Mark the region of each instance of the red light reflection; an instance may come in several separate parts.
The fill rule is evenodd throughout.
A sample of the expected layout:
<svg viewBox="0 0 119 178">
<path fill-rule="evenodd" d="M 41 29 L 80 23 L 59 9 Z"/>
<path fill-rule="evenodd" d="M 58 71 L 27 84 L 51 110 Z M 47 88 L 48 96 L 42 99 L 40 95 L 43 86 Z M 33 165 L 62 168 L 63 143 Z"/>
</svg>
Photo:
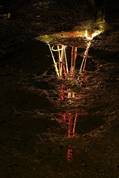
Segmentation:
<svg viewBox="0 0 119 178">
<path fill-rule="evenodd" d="M 58 122 L 63 125 L 66 125 L 67 130 L 66 131 L 66 137 L 70 139 L 70 138 L 74 138 L 76 135 L 76 127 L 78 120 L 78 112 L 64 111 L 65 112 L 61 112 L 59 115 Z M 62 84 L 59 89 L 58 92 L 59 90 L 59 101 L 63 102 L 73 99 L 75 99 L 76 95 L 75 97 L 75 92 L 70 89 L 69 89 L 63 84 Z M 71 161 L 73 158 L 73 149 L 71 144 L 69 145 L 68 146 L 66 155 L 66 159 L 69 161 Z"/>
<path fill-rule="evenodd" d="M 71 161 L 73 158 L 73 150 L 72 145 L 68 145 L 68 147 L 66 157 L 67 161 Z"/>
</svg>

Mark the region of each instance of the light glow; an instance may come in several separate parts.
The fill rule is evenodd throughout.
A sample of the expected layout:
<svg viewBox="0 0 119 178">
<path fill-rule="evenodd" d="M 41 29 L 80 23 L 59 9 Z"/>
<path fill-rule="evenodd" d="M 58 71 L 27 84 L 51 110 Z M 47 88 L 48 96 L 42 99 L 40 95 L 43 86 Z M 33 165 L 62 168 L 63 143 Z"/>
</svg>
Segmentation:
<svg viewBox="0 0 119 178">
<path fill-rule="evenodd" d="M 96 36 L 100 35 L 103 31 L 101 30 L 97 30 L 92 33 L 89 33 L 88 30 L 85 30 L 84 37 L 89 41 L 93 40 Z"/>
<path fill-rule="evenodd" d="M 80 42 L 78 46 L 73 46 L 67 45 L 69 39 L 73 41 L 75 39 L 79 40 L 80 41 L 82 39 L 85 44 L 86 49 L 85 50 L 82 58 L 80 63 L 81 63 L 78 69 L 80 74 L 86 70 L 86 66 L 88 57 L 88 53 L 94 38 L 104 32 L 106 24 L 104 19 L 102 20 L 101 21 L 100 19 L 95 22 L 93 21 L 89 21 L 81 23 L 80 26 L 75 27 L 75 30 L 67 32 L 63 32 L 55 33 L 47 35 L 38 36 L 36 39 L 44 42 L 47 44 L 48 44 L 53 62 L 57 78 L 64 79 L 72 79 L 76 78 L 76 62 L 78 59 L 78 48 L 81 48 Z M 70 56 L 68 56 L 67 51 L 67 50 L 70 46 Z M 67 43 L 65 44 L 64 40 L 67 40 Z"/>
<path fill-rule="evenodd" d="M 49 43 L 48 44 L 50 50 L 54 65 L 57 77 L 63 79 L 70 78 L 68 79 L 73 79 L 75 78 L 76 68 L 77 52 L 79 47 L 72 46 L 70 52 L 71 50 L 70 60 L 69 57 L 67 55 L 67 50 L 68 46 L 62 44 L 58 45 L 53 45 Z M 88 53 L 93 40 L 96 36 L 100 35 L 103 31 L 102 29 L 98 30 L 93 31 L 95 32 L 90 32 L 86 29 L 85 31 L 79 32 L 78 31 L 72 32 L 66 32 L 62 33 L 54 34 L 54 37 L 52 34 L 52 38 L 56 37 L 62 36 L 63 39 L 63 37 L 68 38 L 81 37 L 86 39 L 86 48 L 83 55 L 83 60 L 82 58 L 81 64 L 79 67 L 79 74 L 80 74 L 85 71 L 88 57 Z M 51 40 L 51 35 L 50 38 Z"/>
</svg>

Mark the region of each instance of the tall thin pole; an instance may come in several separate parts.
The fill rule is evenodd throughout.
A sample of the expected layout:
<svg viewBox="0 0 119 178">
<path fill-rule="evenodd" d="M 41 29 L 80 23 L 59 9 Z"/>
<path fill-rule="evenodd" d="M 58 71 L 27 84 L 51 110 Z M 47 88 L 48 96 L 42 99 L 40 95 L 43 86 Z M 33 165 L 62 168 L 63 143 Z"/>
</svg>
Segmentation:
<svg viewBox="0 0 119 178">
<path fill-rule="evenodd" d="M 88 58 L 88 52 L 91 45 L 91 41 L 90 40 L 87 44 L 87 46 L 83 56 L 83 60 L 82 61 L 79 73 L 83 73 L 81 72 L 84 71 L 86 66 L 87 56 Z"/>
<path fill-rule="evenodd" d="M 56 73 L 58 77 L 60 77 L 59 70 L 58 72 L 57 62 L 56 62 L 51 48 L 50 44 L 48 44 L 51 54 L 53 61 Z"/>
<path fill-rule="evenodd" d="M 78 117 L 78 113 L 76 111 L 75 115 L 73 127 L 73 136 L 75 136 L 76 128 L 77 121 Z"/>
<path fill-rule="evenodd" d="M 65 45 L 63 51 L 64 49 L 64 55 L 65 61 L 66 69 L 67 75 L 69 72 L 68 65 L 66 52 L 66 47 Z"/>
</svg>

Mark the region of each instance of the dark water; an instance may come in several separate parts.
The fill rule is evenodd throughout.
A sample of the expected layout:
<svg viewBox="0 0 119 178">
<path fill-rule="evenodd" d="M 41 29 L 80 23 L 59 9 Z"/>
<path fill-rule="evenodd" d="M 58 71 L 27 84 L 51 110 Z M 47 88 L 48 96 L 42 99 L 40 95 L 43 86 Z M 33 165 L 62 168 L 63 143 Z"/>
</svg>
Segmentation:
<svg viewBox="0 0 119 178">
<path fill-rule="evenodd" d="M 118 87 L 119 79 L 118 72 L 119 68 L 116 61 L 112 59 L 108 60 L 105 56 L 101 59 L 97 52 L 92 48 L 90 52 L 90 59 L 87 65 L 87 71 L 82 74 L 76 81 L 67 80 L 63 81 L 57 79 L 55 73 L 48 48 L 45 44 L 41 44 L 39 49 L 39 44 L 35 43 L 32 43 L 33 55 L 32 54 L 33 60 L 30 58 L 31 52 L 26 52 L 28 59 L 20 61 L 19 58 L 23 58 L 24 52 L 19 53 L 20 56 L 17 59 L 16 63 L 2 63 L 0 67 L 1 70 L 0 79 L 1 86 L 0 91 L 0 106 L 1 110 L 0 125 L 0 157 L 1 163 L 0 170 L 1 178 L 8 177 L 35 177 L 49 177 L 53 178 L 58 177 L 70 178 L 85 177 L 106 177 L 117 178 L 119 164 L 118 160 L 119 156 L 118 147 L 119 144 L 118 139 L 118 104 L 119 98 L 118 93 L 119 89 Z M 42 60 L 46 63 L 44 67 Z M 95 57 L 92 56 L 94 52 Z M 25 50 L 27 51 L 28 45 Z"/>
<path fill-rule="evenodd" d="M 28 16 L 24 16 L 24 8 L 14 16 L 12 21 L 4 21 L 0 27 L 0 37 L 1 41 L 0 48 L 0 178 L 90 178 L 119 178 L 119 120 L 119 80 L 118 41 L 119 37 L 118 26 L 118 22 L 115 22 L 115 16 L 108 16 L 115 24 L 112 23 L 111 29 L 94 40 L 90 50 L 86 70 L 77 80 L 57 80 L 54 68 L 48 47 L 46 44 L 33 40 L 34 33 L 30 34 L 32 30 L 45 34 L 46 31 L 51 32 L 56 28 L 59 31 L 68 29 L 75 25 L 79 25 L 79 18 L 80 14 L 78 10 L 74 11 L 63 8 L 61 17 L 61 7 L 58 12 L 52 8 L 48 10 L 49 4 L 44 2 L 45 6 L 44 10 L 41 3 L 34 1 L 32 12 L 28 5 Z M 78 51 L 78 58 L 81 60 L 83 48 Z M 35 22 L 32 16 L 32 14 L 35 14 Z M 20 13 L 23 19 L 20 19 Z M 111 8 L 110 7 L 109 12 L 110 15 Z M 59 23 L 56 23 L 58 18 Z M 14 18 L 18 19 L 16 22 Z M 46 11 L 48 15 L 46 17 Z M 40 17 L 39 13 L 40 8 Z"/>
</svg>

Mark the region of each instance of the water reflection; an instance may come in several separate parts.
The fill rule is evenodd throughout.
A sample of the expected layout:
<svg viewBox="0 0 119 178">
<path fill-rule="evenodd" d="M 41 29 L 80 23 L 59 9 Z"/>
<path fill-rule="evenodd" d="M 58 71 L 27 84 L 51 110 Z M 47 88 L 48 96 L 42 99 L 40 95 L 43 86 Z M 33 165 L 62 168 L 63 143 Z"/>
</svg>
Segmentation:
<svg viewBox="0 0 119 178">
<path fill-rule="evenodd" d="M 76 67 L 78 70 L 78 75 L 82 74 L 83 71 L 84 73 L 86 66 L 88 57 L 88 53 L 92 42 L 92 40 L 88 40 L 86 44 L 86 49 L 84 51 L 83 58 L 78 62 L 78 49 L 80 49 L 79 47 L 73 46 L 70 47 L 65 45 L 59 44 L 61 45 L 48 44 L 51 54 L 53 61 L 54 66 L 57 77 L 63 79 L 75 79 L 76 77 Z M 81 65 L 76 66 L 76 63 L 81 63 L 79 64 Z M 69 50 L 69 55 L 68 53 Z"/>
<path fill-rule="evenodd" d="M 60 124 L 64 126 L 65 126 L 66 129 L 65 136 L 66 137 L 69 139 L 74 138 L 76 135 L 76 128 L 78 120 L 78 113 L 77 111 L 73 111 L 73 112 L 69 110 L 68 112 L 68 110 L 66 111 L 60 112 L 57 119 Z M 59 98 L 59 102 L 68 102 L 66 103 L 71 104 L 76 98 L 76 91 L 75 93 L 72 89 L 68 88 L 65 84 L 63 84 L 59 86 L 58 90 Z M 73 158 L 73 148 L 71 144 L 69 144 L 67 148 L 66 157 L 67 161 L 71 161 Z"/>
<path fill-rule="evenodd" d="M 78 49 L 82 48 L 81 47 L 80 41 L 78 45 L 67 45 L 60 42 L 59 43 L 53 42 L 55 43 L 45 42 L 48 44 L 50 52 L 51 52 L 51 56 L 53 60 L 53 62 L 57 77 L 62 79 L 66 79 L 67 78 L 72 79 L 76 78 L 76 65 L 78 58 Z M 70 40 L 70 37 L 72 40 L 80 37 L 81 38 L 83 39 L 85 44 L 84 46 L 85 50 L 84 49 L 83 57 L 80 62 L 80 65 L 77 67 L 79 72 L 78 74 L 80 75 L 81 74 L 85 71 L 86 67 L 86 65 L 88 57 L 88 53 L 91 46 L 93 39 L 97 36 L 99 35 L 104 31 L 100 30 L 96 30 L 93 32 L 89 32 L 87 29 L 82 32 L 62 32 L 62 35 L 60 34 L 61 36 L 67 36 Z M 81 34 L 78 37 L 77 33 Z M 70 54 L 69 55 L 67 51 L 69 51 Z M 59 35 L 59 34 L 56 34 L 56 36 Z"/>
<path fill-rule="evenodd" d="M 45 42 L 49 47 L 49 48 L 53 62 L 57 78 L 66 79 L 66 78 L 73 79 L 71 78 L 76 78 L 76 74 L 75 76 L 76 70 L 77 54 L 78 48 L 81 49 L 82 43 L 83 41 L 84 45 L 84 52 L 83 57 L 80 62 L 80 63 L 79 67 L 78 65 L 79 75 L 83 72 L 85 71 L 88 56 L 88 52 L 94 38 L 104 32 L 105 21 L 104 20 L 102 21 L 93 23 L 91 22 L 86 22 L 86 25 L 82 24 L 77 30 L 75 28 L 73 31 L 65 32 L 61 32 L 47 35 L 39 36 L 35 39 Z M 72 46 L 71 41 L 73 41 L 77 40 L 78 44 L 73 43 L 73 45 Z M 70 51 L 68 55 L 68 51 L 70 50 Z M 69 48 L 68 50 L 66 49 Z M 67 44 L 66 42 L 67 40 Z"/>
<path fill-rule="evenodd" d="M 81 115 L 80 110 L 80 91 L 76 92 L 72 87 L 67 85 L 67 81 L 71 83 L 76 81 L 80 87 L 85 84 L 85 77 L 86 76 L 82 77 L 86 68 L 88 56 L 88 53 L 94 38 L 99 35 L 104 31 L 103 25 L 101 26 L 102 22 L 101 24 L 89 25 L 88 27 L 88 23 L 83 29 L 80 29 L 68 32 L 63 32 L 46 35 L 40 36 L 37 39 L 44 42 L 48 45 L 51 55 L 51 57 L 53 61 L 54 67 L 58 81 L 63 81 L 58 85 L 57 89 L 58 97 L 57 102 L 55 97 L 55 103 L 57 103 L 60 111 L 56 114 L 56 120 L 65 130 L 64 136 L 69 140 L 70 144 L 68 144 L 65 157 L 67 161 L 72 161 L 74 156 L 74 149 L 71 143 L 71 140 L 75 138 L 77 134 L 78 129 L 77 125 L 80 124 L 79 119 Z M 72 43 L 74 44 L 70 44 L 69 40 L 73 41 L 77 40 L 78 44 Z M 83 55 L 78 56 L 78 55 L 81 51 L 81 49 L 82 49 Z M 81 43 L 81 39 L 84 43 L 83 49 Z M 55 83 L 54 80 L 53 83 Z M 66 40 L 67 42 L 64 41 Z M 50 101 L 50 96 L 49 99 Z M 57 110 L 57 105 L 56 108 Z"/>
</svg>

